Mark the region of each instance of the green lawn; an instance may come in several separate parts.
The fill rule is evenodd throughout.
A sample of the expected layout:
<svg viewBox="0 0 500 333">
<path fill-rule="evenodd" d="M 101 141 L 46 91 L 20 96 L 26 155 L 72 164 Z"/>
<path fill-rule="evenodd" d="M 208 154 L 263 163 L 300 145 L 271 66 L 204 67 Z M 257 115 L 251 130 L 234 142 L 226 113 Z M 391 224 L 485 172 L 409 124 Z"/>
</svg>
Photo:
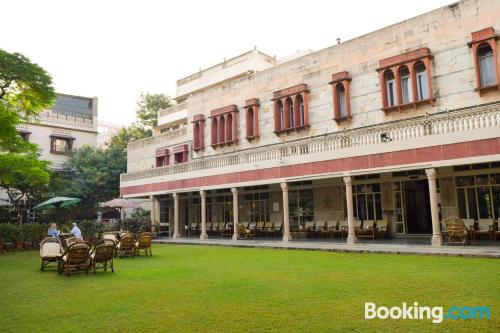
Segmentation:
<svg viewBox="0 0 500 333">
<path fill-rule="evenodd" d="M 434 331 L 492 332 L 500 327 L 500 261 L 491 259 L 369 254 L 333 253 L 304 251 L 172 245 L 154 245 L 152 257 L 115 259 L 115 274 L 100 271 L 95 275 L 60 276 L 53 270 L 40 273 L 38 251 L 27 251 L 0 255 L 0 328 L 2 332 L 100 332 L 113 331 L 153 332 L 301 332 L 392 331 L 417 332 Z M 488 305 L 491 309 L 491 320 L 446 320 L 439 324 L 432 324 L 430 320 L 364 320 L 364 302 L 372 301 L 379 305 L 393 306 L 417 301 L 420 305 L 441 306 Z"/>
</svg>

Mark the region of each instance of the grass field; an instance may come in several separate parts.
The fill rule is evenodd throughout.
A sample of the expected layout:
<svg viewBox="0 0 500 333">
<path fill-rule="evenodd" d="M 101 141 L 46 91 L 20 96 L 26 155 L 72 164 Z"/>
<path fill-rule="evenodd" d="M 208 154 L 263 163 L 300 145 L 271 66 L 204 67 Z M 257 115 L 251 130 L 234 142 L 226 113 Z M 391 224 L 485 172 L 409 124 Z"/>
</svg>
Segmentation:
<svg viewBox="0 0 500 333">
<path fill-rule="evenodd" d="M 174 245 L 154 245 L 152 257 L 115 259 L 115 274 L 100 271 L 95 275 L 80 274 L 69 277 L 58 275 L 55 270 L 40 272 L 38 252 L 34 251 L 0 254 L 0 328 L 2 332 L 119 332 L 336 332 L 357 331 L 362 332 L 385 331 L 421 332 L 432 331 L 495 332 L 500 326 L 500 261 L 494 259 L 339 253 Z M 485 305 L 491 307 L 491 320 L 445 320 L 440 324 L 434 324 L 429 320 L 364 320 L 364 302 L 373 302 L 390 307 L 416 301 L 421 305 L 449 307 L 455 305 Z"/>
</svg>

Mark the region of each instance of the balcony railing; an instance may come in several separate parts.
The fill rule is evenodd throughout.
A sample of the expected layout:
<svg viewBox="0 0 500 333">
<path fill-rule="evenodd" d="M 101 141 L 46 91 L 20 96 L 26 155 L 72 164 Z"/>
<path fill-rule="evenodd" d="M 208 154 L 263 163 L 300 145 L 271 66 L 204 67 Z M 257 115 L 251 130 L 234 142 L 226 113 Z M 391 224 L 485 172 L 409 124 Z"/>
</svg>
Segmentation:
<svg viewBox="0 0 500 333">
<path fill-rule="evenodd" d="M 220 155 L 201 158 L 185 163 L 132 173 L 122 174 L 121 180 L 126 181 L 202 170 L 263 161 L 278 160 L 287 157 L 332 151 L 354 147 L 365 146 L 391 141 L 398 141 L 414 139 L 428 136 L 486 128 L 500 125 L 500 101 L 490 104 L 444 112 L 360 128 L 318 136 L 281 143 Z"/>
<path fill-rule="evenodd" d="M 28 122 L 35 123 L 45 123 L 51 125 L 68 125 L 87 128 L 95 128 L 94 123 L 92 119 L 87 119 L 76 117 L 47 112 L 43 111 L 45 112 L 41 112 L 36 116 L 30 117 Z"/>
<path fill-rule="evenodd" d="M 174 113 L 184 110 L 187 108 L 186 103 L 180 103 L 182 104 L 177 104 L 170 107 L 166 109 L 159 111 L 159 117 L 161 118 Z"/>
<path fill-rule="evenodd" d="M 143 147 L 153 145 L 157 145 L 161 142 L 164 142 L 176 138 L 180 137 L 185 136 L 187 132 L 186 128 L 182 128 L 173 131 L 164 133 L 159 135 L 146 138 L 131 142 L 128 144 L 127 149 L 130 150 L 139 149 Z"/>
</svg>

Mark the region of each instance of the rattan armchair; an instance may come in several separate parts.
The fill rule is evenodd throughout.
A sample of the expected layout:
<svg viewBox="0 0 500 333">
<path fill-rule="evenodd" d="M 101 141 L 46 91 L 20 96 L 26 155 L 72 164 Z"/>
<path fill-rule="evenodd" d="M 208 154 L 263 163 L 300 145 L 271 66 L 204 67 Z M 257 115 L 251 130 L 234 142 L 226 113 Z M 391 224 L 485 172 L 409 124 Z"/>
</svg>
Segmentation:
<svg viewBox="0 0 500 333">
<path fill-rule="evenodd" d="M 492 219 L 478 219 L 477 226 L 473 233 L 474 235 L 474 239 L 477 239 L 481 237 L 481 235 L 488 235 L 489 239 L 493 241 L 494 220 Z"/>
<path fill-rule="evenodd" d="M 246 228 L 244 223 L 238 223 L 237 226 L 238 234 L 238 238 L 241 239 L 247 239 L 248 235 L 250 231 Z"/>
<path fill-rule="evenodd" d="M 376 231 L 374 227 L 374 220 L 364 220 L 363 223 L 362 227 L 357 229 L 357 237 L 364 238 L 370 238 L 375 239 L 375 233 Z"/>
<path fill-rule="evenodd" d="M 152 234 L 148 232 L 143 232 L 137 237 L 137 241 L 135 244 L 136 254 L 139 255 L 141 250 L 144 251 L 146 256 L 148 255 L 152 256 L 152 250 L 151 252 L 152 244 Z"/>
<path fill-rule="evenodd" d="M 445 219 L 444 224 L 446 225 L 448 238 L 448 244 L 458 244 L 465 245 L 468 240 L 468 235 L 467 230 L 464 223 L 462 219 L 453 216 Z"/>
<path fill-rule="evenodd" d="M 70 273 L 75 272 L 84 271 L 87 275 L 90 263 L 90 249 L 89 245 L 85 242 L 74 242 L 69 245 L 67 250 L 63 254 L 61 258 L 58 262 L 58 270 L 59 274 L 66 273 L 67 276 L 70 276 Z"/>
<path fill-rule="evenodd" d="M 121 236 L 119 241 L 116 247 L 118 256 L 121 258 L 125 255 L 134 256 L 136 255 L 135 239 L 134 235 L 131 233 L 123 233 Z"/>
<path fill-rule="evenodd" d="M 338 221 L 336 220 L 330 220 L 326 222 L 326 225 L 325 230 L 322 231 L 322 234 L 328 237 L 332 237 L 333 238 L 335 234 L 340 234 L 342 238 L 342 232 L 338 227 Z"/>
<path fill-rule="evenodd" d="M 56 263 L 60 260 L 63 253 L 63 248 L 60 239 L 57 237 L 47 237 L 41 241 L 40 246 L 41 267 L 41 271 L 44 271 L 48 267 L 50 263 Z"/>
<path fill-rule="evenodd" d="M 375 236 L 378 238 L 383 238 L 388 236 L 389 235 L 388 230 L 388 221 L 385 219 L 381 219 L 383 220 L 377 220 L 376 223 Z"/>
<path fill-rule="evenodd" d="M 114 270 L 113 260 L 115 252 L 115 244 L 112 240 L 108 239 L 102 239 L 96 244 L 95 248 L 91 251 L 90 256 L 90 269 L 93 269 L 93 273 L 96 274 L 96 269 L 103 269 L 107 272 L 108 265 L 113 273 Z"/>
<path fill-rule="evenodd" d="M 324 230 L 325 232 L 326 222 L 327 221 L 322 220 L 320 221 L 316 221 L 315 223 L 315 227 L 313 231 L 311 231 L 311 234 L 315 236 L 321 238 L 323 235 Z"/>
</svg>

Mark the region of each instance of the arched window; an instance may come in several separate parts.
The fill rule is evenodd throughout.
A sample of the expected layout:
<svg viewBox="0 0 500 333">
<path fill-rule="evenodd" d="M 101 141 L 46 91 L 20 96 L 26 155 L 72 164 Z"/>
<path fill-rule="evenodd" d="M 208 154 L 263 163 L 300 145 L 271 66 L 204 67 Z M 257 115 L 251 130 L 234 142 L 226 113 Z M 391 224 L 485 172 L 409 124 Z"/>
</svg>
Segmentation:
<svg viewBox="0 0 500 333">
<path fill-rule="evenodd" d="M 284 109 L 281 100 L 277 100 L 275 105 L 276 117 L 276 124 L 275 129 L 276 131 L 280 131 L 284 129 Z"/>
<path fill-rule="evenodd" d="M 491 47 L 488 43 L 483 43 L 478 47 L 477 52 L 478 59 L 479 65 L 480 83 L 481 87 L 491 86 L 496 84 L 496 72 L 494 55 L 493 51 Z"/>
<path fill-rule="evenodd" d="M 225 119 L 222 115 L 219 120 L 218 137 L 218 143 L 220 144 L 225 142 Z"/>
<path fill-rule="evenodd" d="M 386 88 L 387 100 L 387 106 L 390 107 L 395 106 L 396 104 L 395 83 L 395 78 L 393 73 L 391 70 L 387 70 L 384 75 L 385 79 Z"/>
<path fill-rule="evenodd" d="M 254 111 L 251 107 L 247 109 L 246 125 L 247 127 L 247 137 L 251 137 L 255 136 L 254 125 Z"/>
<path fill-rule="evenodd" d="M 410 72 L 407 66 L 401 66 L 399 69 L 400 78 L 401 86 L 401 92 L 402 102 L 403 104 L 407 104 L 411 102 L 412 100 L 412 87 L 411 83 Z"/>
<path fill-rule="evenodd" d="M 340 112 L 340 119 L 345 118 L 348 116 L 347 111 L 346 98 L 346 94 L 344 85 L 342 83 L 338 83 L 336 87 L 338 99 L 338 109 Z"/>
<path fill-rule="evenodd" d="M 218 143 L 218 124 L 217 119 L 216 117 L 212 117 L 211 120 L 211 144 L 214 145 Z"/>
<path fill-rule="evenodd" d="M 298 94 L 296 98 L 297 109 L 299 113 L 298 122 L 298 126 L 302 127 L 303 126 L 305 125 L 305 115 L 303 99 L 301 94 Z"/>
<path fill-rule="evenodd" d="M 293 102 L 291 98 L 289 96 L 286 100 L 287 107 L 289 120 L 289 128 L 293 128 L 295 127 Z"/>
<path fill-rule="evenodd" d="M 194 147 L 196 148 L 200 147 L 200 127 L 199 123 L 195 123 L 193 129 L 193 135 Z"/>
<path fill-rule="evenodd" d="M 232 128 L 233 118 L 231 113 L 230 112 L 227 116 L 226 127 L 226 141 L 230 142 L 230 140 L 231 142 L 233 137 Z"/>
<path fill-rule="evenodd" d="M 414 70 L 416 73 L 417 96 L 417 100 L 424 100 L 429 98 L 429 92 L 428 81 L 427 70 L 424 63 L 421 61 L 417 61 L 414 66 Z"/>
</svg>

